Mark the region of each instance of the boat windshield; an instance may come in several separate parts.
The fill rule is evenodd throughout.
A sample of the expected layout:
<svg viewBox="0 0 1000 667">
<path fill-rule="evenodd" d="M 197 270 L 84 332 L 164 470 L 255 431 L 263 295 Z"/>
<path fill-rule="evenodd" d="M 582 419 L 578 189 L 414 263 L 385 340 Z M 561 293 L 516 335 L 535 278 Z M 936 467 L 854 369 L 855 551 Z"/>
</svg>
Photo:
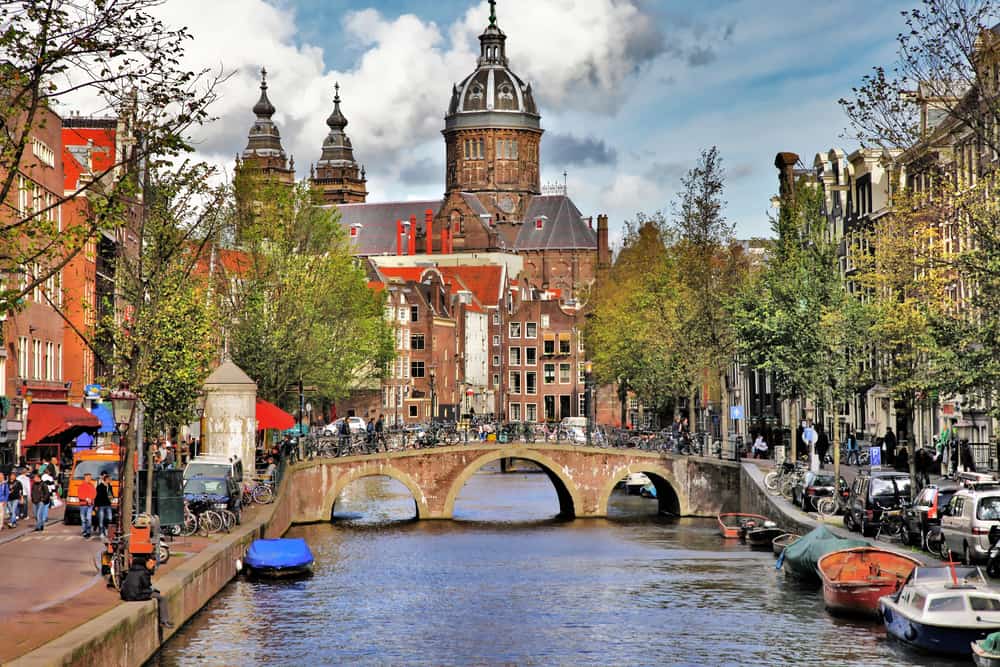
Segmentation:
<svg viewBox="0 0 1000 667">
<path fill-rule="evenodd" d="M 917 567 L 914 571 L 911 580 L 915 582 L 942 581 L 950 582 L 952 579 L 952 567 L 942 566 L 937 567 Z M 957 566 L 954 569 L 955 576 L 960 583 L 986 583 L 978 567 Z"/>
<path fill-rule="evenodd" d="M 979 501 L 977 509 L 977 519 L 985 521 L 1000 521 L 1000 496 L 983 497 Z"/>
<path fill-rule="evenodd" d="M 931 599 L 927 609 L 928 612 L 946 612 L 965 611 L 965 606 L 963 596 L 948 596 L 946 597 L 940 597 Z"/>
</svg>

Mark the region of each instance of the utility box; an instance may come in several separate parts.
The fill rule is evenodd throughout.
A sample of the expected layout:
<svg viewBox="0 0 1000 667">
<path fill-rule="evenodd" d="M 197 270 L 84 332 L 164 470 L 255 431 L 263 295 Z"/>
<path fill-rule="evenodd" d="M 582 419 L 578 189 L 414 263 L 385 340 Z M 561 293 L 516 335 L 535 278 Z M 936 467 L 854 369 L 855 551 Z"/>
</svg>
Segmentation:
<svg viewBox="0 0 1000 667">
<path fill-rule="evenodd" d="M 164 527 L 184 524 L 184 500 L 183 489 L 184 483 L 182 470 L 173 469 L 171 470 L 154 470 L 153 502 L 152 507 L 153 514 L 158 515 L 160 525 Z M 138 474 L 139 483 L 138 508 L 145 508 L 147 474 L 147 470 L 140 470 Z"/>
</svg>

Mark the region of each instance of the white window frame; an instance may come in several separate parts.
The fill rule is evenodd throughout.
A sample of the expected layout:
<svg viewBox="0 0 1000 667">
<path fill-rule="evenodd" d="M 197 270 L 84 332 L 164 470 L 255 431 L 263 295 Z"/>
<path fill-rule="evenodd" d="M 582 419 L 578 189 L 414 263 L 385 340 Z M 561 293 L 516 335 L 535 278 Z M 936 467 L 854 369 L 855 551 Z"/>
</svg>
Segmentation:
<svg viewBox="0 0 1000 667">
<path fill-rule="evenodd" d="M 558 369 L 556 363 L 544 363 L 542 372 L 544 385 L 554 385 L 558 383 Z M 552 375 L 553 379 L 550 383 L 547 378 L 547 369 L 550 365 L 553 369 L 553 373 Z"/>
<path fill-rule="evenodd" d="M 50 341 L 46 341 L 45 346 L 45 362 L 44 360 L 45 378 L 46 381 L 55 381 L 55 364 L 54 343 Z"/>
<path fill-rule="evenodd" d="M 508 352 L 509 366 L 521 366 L 522 353 L 520 347 L 514 346 L 509 348 Z"/>
<path fill-rule="evenodd" d="M 525 339 L 537 339 L 537 331 L 538 327 L 536 322 L 526 322 L 524 325 Z"/>
<path fill-rule="evenodd" d="M 512 402 L 509 406 L 509 415 L 510 421 L 515 422 L 521 421 L 521 403 Z"/>
<path fill-rule="evenodd" d="M 33 379 L 40 380 L 42 377 L 42 341 L 39 339 L 32 339 L 32 352 L 33 356 L 32 363 L 32 375 Z"/>
<path fill-rule="evenodd" d="M 572 384 L 572 364 L 565 362 L 560 362 L 558 369 L 558 376 L 559 384 Z M 563 381 L 563 371 L 565 367 L 566 372 L 566 376 L 567 380 Z"/>
<path fill-rule="evenodd" d="M 521 339 L 521 322 L 509 322 L 509 339 Z"/>
<path fill-rule="evenodd" d="M 550 325 L 550 316 L 547 314 L 540 314 L 540 325 L 542 329 L 547 329 Z"/>
<path fill-rule="evenodd" d="M 498 335 L 494 335 L 493 338 L 493 346 L 495 347 L 499 347 L 501 343 L 501 337 Z"/>
<path fill-rule="evenodd" d="M 524 391 L 525 395 L 537 395 L 538 391 L 538 371 L 526 371 L 524 379 L 525 382 L 524 387 Z M 534 375 L 535 379 L 533 391 L 527 380 L 528 375 Z"/>
<path fill-rule="evenodd" d="M 28 338 L 22 335 L 18 340 L 18 377 L 21 379 L 27 379 L 29 376 L 30 363 L 29 365 L 29 353 Z"/>
<path fill-rule="evenodd" d="M 524 407 L 525 407 L 525 421 L 530 422 L 537 422 L 537 403 L 526 403 Z"/>
<path fill-rule="evenodd" d="M 509 394 L 520 395 L 523 389 L 521 371 L 509 371 Z"/>
<path fill-rule="evenodd" d="M 496 367 L 500 367 L 501 361 L 500 355 L 493 355 L 492 360 L 493 361 L 492 365 Z"/>
</svg>

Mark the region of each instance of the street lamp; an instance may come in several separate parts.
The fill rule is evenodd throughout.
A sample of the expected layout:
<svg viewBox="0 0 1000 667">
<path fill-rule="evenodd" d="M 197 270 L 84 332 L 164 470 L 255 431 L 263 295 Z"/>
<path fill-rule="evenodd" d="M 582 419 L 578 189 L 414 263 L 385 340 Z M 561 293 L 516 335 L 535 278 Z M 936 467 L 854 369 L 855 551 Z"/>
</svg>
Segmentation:
<svg viewBox="0 0 1000 667">
<path fill-rule="evenodd" d="M 431 421 L 435 420 L 437 415 L 436 404 L 435 382 L 436 378 L 436 365 L 431 363 L 429 370 L 429 383 L 431 398 Z"/>
<path fill-rule="evenodd" d="M 122 468 L 119 473 L 120 485 L 120 499 L 118 523 L 120 535 L 121 528 L 126 522 L 131 523 L 132 508 L 133 504 L 134 469 L 134 448 L 128 438 L 136 404 L 138 400 L 137 395 L 129 389 L 128 385 L 123 383 L 120 388 L 111 392 L 109 396 L 112 404 L 112 412 L 119 438 L 120 446 L 124 452 L 122 459 Z"/>
<path fill-rule="evenodd" d="M 586 444 L 589 448 L 592 444 L 593 415 L 592 402 L 592 362 L 588 361 L 585 364 L 585 394 L 586 428 Z"/>
</svg>

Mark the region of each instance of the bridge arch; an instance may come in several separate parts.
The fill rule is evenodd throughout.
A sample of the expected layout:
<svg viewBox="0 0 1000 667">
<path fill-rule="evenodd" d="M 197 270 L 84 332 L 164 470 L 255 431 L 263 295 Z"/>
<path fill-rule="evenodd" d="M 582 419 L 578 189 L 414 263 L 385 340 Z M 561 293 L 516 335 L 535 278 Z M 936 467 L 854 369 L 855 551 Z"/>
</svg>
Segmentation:
<svg viewBox="0 0 1000 667">
<path fill-rule="evenodd" d="M 539 451 L 531 449 L 508 449 L 504 448 L 484 454 L 466 465 L 452 483 L 445 500 L 442 516 L 446 518 L 452 518 L 457 497 L 468 480 L 485 465 L 494 461 L 507 458 L 524 460 L 534 463 L 540 467 L 550 480 L 555 488 L 559 501 L 561 517 L 571 518 L 584 511 L 584 505 L 579 490 L 570 477 L 567 476 L 559 464 Z"/>
<path fill-rule="evenodd" d="M 383 476 L 389 477 L 401 483 L 408 489 L 415 500 L 417 519 L 430 517 L 430 513 L 425 495 L 414 479 L 407 473 L 385 462 L 374 462 L 350 470 L 339 476 L 324 496 L 323 507 L 324 515 L 328 520 L 332 519 L 335 502 L 341 493 L 353 482 L 366 477 Z"/>
<path fill-rule="evenodd" d="M 609 500 L 618 483 L 632 473 L 645 473 L 656 488 L 659 511 L 681 516 L 686 516 L 691 513 L 683 493 L 679 492 L 680 486 L 672 470 L 661 465 L 643 461 L 634 463 L 618 468 L 614 474 L 601 491 L 598 500 L 598 516 L 607 516 Z"/>
</svg>

